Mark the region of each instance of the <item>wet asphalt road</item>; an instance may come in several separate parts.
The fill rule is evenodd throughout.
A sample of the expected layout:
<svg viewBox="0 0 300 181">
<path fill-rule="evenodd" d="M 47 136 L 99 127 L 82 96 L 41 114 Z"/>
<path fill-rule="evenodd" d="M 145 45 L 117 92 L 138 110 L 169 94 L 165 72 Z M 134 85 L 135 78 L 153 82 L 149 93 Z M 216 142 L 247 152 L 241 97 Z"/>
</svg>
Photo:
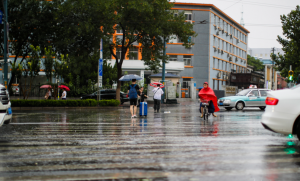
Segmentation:
<svg viewBox="0 0 300 181">
<path fill-rule="evenodd" d="M 230 111 L 221 110 L 216 118 L 210 117 L 208 121 L 201 120 L 198 108 L 198 103 L 185 102 L 180 105 L 170 105 L 162 108 L 161 113 L 154 113 L 150 104 L 147 118 L 130 119 L 129 108 L 113 109 L 60 109 L 52 110 L 48 109 L 35 111 L 31 110 L 14 111 L 12 124 L 0 126 L 0 180 L 89 180 L 112 179 L 137 180 L 249 180 L 253 181 L 266 180 L 300 180 L 300 170 L 299 143 L 296 137 L 290 138 L 286 135 L 277 134 L 266 130 L 261 126 L 260 121 L 263 111 L 254 108 L 241 111 L 234 110 Z"/>
</svg>

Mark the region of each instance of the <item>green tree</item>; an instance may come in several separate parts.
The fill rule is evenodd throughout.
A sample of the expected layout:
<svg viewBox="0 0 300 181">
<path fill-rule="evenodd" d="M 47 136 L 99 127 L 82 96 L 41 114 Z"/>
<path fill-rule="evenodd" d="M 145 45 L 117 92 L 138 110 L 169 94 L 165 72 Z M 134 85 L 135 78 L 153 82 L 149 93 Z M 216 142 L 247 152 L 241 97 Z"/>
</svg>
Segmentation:
<svg viewBox="0 0 300 181">
<path fill-rule="evenodd" d="M 26 99 L 27 99 L 31 91 L 33 79 L 39 74 L 41 66 L 41 57 L 42 59 L 41 51 L 39 46 L 35 47 L 32 44 L 30 47 L 32 50 L 30 54 L 29 53 L 29 58 L 26 59 L 26 62 L 22 62 L 24 63 L 18 65 L 19 69 L 18 71 L 23 71 L 21 73 L 21 74 L 18 73 L 21 84 L 20 85 L 21 92 L 23 93 L 23 98 Z"/>
<path fill-rule="evenodd" d="M 57 3 L 47 1 L 27 0 L 8 0 L 8 12 L 9 34 L 10 45 L 9 52 L 16 57 L 12 58 L 12 71 L 11 80 L 13 80 L 18 72 L 14 71 L 18 69 L 19 65 L 18 63 L 23 64 L 23 63 L 32 51 L 30 45 L 36 46 L 40 46 L 42 51 L 46 47 L 51 45 L 52 38 L 53 33 L 56 28 L 56 22 L 54 18 L 55 13 L 55 4 Z M 3 24 L 0 24 L 0 29 L 1 33 L 0 40 L 1 44 L 0 53 L 3 57 L 4 48 L 3 45 Z M 10 89 L 12 82 L 10 80 L 8 87 Z M 3 6 L 0 6 L 3 13 Z"/>
<path fill-rule="evenodd" d="M 247 64 L 252 66 L 254 67 L 254 71 L 264 71 L 265 66 L 264 66 L 262 61 L 258 59 L 256 59 L 256 58 L 249 55 L 247 55 Z"/>
<path fill-rule="evenodd" d="M 51 46 L 48 46 L 50 47 L 44 49 L 45 55 L 44 62 L 43 60 L 44 67 L 44 71 L 46 75 L 48 82 L 51 83 L 53 72 L 54 62 L 55 52 L 53 51 Z"/>
<path fill-rule="evenodd" d="M 118 80 L 117 77 L 117 68 L 116 63 L 113 67 L 110 63 L 107 63 L 107 61 L 104 61 L 103 64 L 103 85 L 105 85 L 105 87 L 112 87 L 112 84 Z"/>
<path fill-rule="evenodd" d="M 271 57 L 275 62 L 276 68 L 280 72 L 283 77 L 288 77 L 288 72 L 290 69 L 290 65 L 292 65 L 292 68 L 294 72 L 294 75 L 296 75 L 300 74 L 300 28 L 299 30 L 300 24 L 300 7 L 298 4 L 296 8 L 296 9 L 291 11 L 289 14 L 280 16 L 281 22 L 282 23 L 283 35 L 287 38 L 285 39 L 278 35 L 277 41 L 281 44 L 283 48 L 281 49 L 283 50 L 285 54 L 283 55 L 279 53 L 277 54 L 279 55 L 272 54 Z M 294 76 L 294 78 L 297 78 L 297 76 Z"/>
<path fill-rule="evenodd" d="M 129 49 L 134 47 L 134 43 L 140 43 L 142 46 L 139 51 L 141 51 L 144 63 L 151 70 L 155 71 L 156 73 L 161 66 L 161 60 L 165 59 L 167 64 L 167 58 L 163 54 L 164 40 L 168 41 L 171 35 L 177 35 L 185 47 L 189 47 L 193 44 L 191 37 L 196 36 L 195 32 L 193 30 L 193 25 L 189 23 L 185 22 L 185 18 L 182 12 L 178 16 L 174 16 L 174 12 L 170 9 L 173 7 L 173 3 L 171 3 L 167 0 L 111 0 L 110 3 L 111 10 L 115 11 L 116 16 L 112 21 L 116 26 L 113 27 L 113 31 L 121 30 L 123 36 L 114 38 L 115 39 L 110 38 L 109 45 L 111 55 L 116 59 L 117 68 L 118 70 L 117 74 L 118 80 L 122 75 L 122 66 L 125 56 Z M 118 81 L 116 95 L 116 99 L 120 100 L 121 81 Z M 117 47 L 121 53 L 119 58 L 115 52 Z M 104 27 L 108 29 L 109 27 Z"/>
<path fill-rule="evenodd" d="M 105 27 L 113 27 L 114 23 L 112 20 L 115 16 L 114 12 L 110 6 L 110 0 L 70 0 L 66 0 L 62 3 L 58 4 L 56 14 L 55 12 L 55 17 L 58 21 L 57 27 L 53 41 L 53 45 L 58 54 L 68 54 L 70 59 L 69 68 L 73 78 L 80 74 L 80 85 L 85 86 L 89 83 L 86 81 L 90 79 L 96 83 L 97 77 L 100 42 L 101 37 L 102 39 L 109 38 L 108 34 L 112 34 L 114 32 L 110 29 Z"/>
</svg>

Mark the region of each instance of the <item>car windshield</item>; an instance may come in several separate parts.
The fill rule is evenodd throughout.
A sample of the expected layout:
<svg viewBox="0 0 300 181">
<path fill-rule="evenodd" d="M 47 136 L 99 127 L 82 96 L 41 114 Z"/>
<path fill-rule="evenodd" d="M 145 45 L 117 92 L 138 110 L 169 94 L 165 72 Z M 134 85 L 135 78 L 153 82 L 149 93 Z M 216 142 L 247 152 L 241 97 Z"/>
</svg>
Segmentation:
<svg viewBox="0 0 300 181">
<path fill-rule="evenodd" d="M 242 90 L 242 91 L 236 94 L 236 96 L 245 96 L 252 90 Z"/>
</svg>

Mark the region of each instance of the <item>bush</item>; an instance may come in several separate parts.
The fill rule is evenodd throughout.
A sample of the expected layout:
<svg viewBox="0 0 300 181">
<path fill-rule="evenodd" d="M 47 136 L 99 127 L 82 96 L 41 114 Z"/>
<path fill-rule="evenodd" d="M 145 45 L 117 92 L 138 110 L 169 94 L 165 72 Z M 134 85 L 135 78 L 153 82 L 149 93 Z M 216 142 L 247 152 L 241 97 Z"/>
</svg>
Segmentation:
<svg viewBox="0 0 300 181">
<path fill-rule="evenodd" d="M 11 100 L 11 103 L 12 107 L 93 107 L 97 106 L 97 101 L 93 99 L 89 99 L 85 100 Z M 116 100 L 100 100 L 99 103 L 100 106 L 116 106 L 120 105 L 120 101 Z"/>
</svg>

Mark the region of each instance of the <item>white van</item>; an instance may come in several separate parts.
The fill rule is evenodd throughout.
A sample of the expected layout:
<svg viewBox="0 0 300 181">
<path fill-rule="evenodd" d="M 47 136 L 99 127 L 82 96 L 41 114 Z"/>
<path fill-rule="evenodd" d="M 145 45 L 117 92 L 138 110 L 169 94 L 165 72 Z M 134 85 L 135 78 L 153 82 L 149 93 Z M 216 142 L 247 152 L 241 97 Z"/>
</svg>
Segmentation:
<svg viewBox="0 0 300 181">
<path fill-rule="evenodd" d="M 4 124 L 9 124 L 12 118 L 12 113 L 11 104 L 8 91 L 6 90 L 5 86 L 1 85 L 0 86 L 0 126 L 2 126 Z"/>
</svg>

